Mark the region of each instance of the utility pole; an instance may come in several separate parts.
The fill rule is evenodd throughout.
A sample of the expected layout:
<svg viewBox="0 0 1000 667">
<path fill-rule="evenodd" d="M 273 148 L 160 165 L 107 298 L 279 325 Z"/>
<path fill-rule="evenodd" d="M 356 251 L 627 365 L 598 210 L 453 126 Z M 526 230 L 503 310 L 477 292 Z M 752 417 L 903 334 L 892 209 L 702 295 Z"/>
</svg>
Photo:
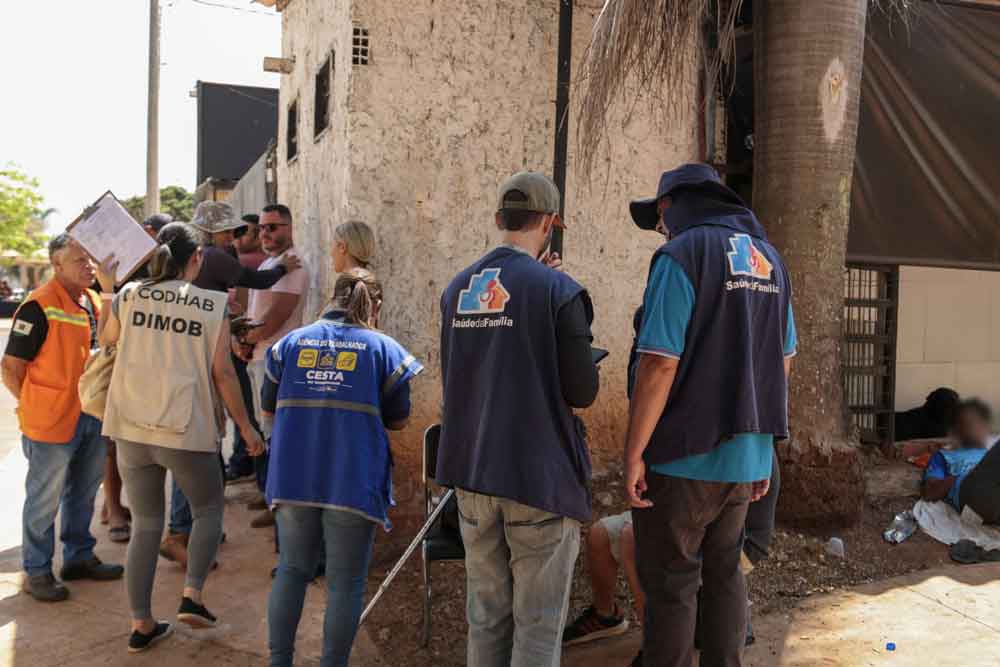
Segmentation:
<svg viewBox="0 0 1000 667">
<path fill-rule="evenodd" d="M 160 211 L 160 201 L 158 167 L 158 120 L 160 73 L 160 13 L 159 0 L 150 0 L 150 16 L 148 92 L 147 130 L 147 169 L 145 211 L 146 218 Z"/>
<path fill-rule="evenodd" d="M 560 216 L 564 215 L 565 205 L 568 140 L 569 106 L 569 97 L 571 82 L 572 32 L 574 0 L 559 0 L 559 20 L 557 54 L 557 81 L 555 111 L 555 129 L 553 179 L 560 193 Z M 556 228 L 553 232 L 550 249 L 554 253 L 563 254 L 563 240 L 562 229 Z"/>
</svg>

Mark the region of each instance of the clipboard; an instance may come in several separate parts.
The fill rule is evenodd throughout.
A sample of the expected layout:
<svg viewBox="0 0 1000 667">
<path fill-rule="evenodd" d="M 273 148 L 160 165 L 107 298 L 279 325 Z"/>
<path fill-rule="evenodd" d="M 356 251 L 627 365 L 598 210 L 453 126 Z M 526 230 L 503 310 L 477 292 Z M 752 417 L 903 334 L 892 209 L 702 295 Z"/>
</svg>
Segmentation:
<svg viewBox="0 0 1000 667">
<path fill-rule="evenodd" d="M 104 259 L 113 252 L 120 263 L 115 278 L 116 287 L 122 285 L 151 257 L 158 247 L 157 243 L 131 215 L 112 192 L 108 190 L 89 206 L 66 228 L 66 232 L 79 243 L 88 254 L 99 264 Z"/>
</svg>

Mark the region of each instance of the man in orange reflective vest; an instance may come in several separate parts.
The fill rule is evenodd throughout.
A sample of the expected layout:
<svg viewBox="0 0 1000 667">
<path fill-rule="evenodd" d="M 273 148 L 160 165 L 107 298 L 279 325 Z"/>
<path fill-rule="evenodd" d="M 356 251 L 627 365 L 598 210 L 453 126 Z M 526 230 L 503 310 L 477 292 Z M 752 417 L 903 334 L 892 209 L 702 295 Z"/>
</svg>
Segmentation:
<svg viewBox="0 0 1000 667">
<path fill-rule="evenodd" d="M 85 251 L 65 233 L 52 239 L 48 248 L 55 277 L 29 295 L 16 313 L 1 366 L 3 383 L 18 400 L 18 414 L 24 453 L 28 461 L 23 519 L 22 561 L 27 576 L 26 589 L 36 600 L 53 602 L 67 599 L 69 592 L 52 573 L 55 516 L 62 507 L 60 537 L 63 544 L 62 580 L 84 579 L 110 580 L 122 577 L 122 566 L 102 563 L 93 552 L 96 541 L 90 531 L 95 497 L 103 476 L 106 451 L 99 420 L 82 413 L 77 385 L 90 351 L 97 346 L 97 324 L 102 298 L 88 287 L 95 281 L 95 265 Z M 111 284 L 102 286 L 109 293 Z"/>
</svg>

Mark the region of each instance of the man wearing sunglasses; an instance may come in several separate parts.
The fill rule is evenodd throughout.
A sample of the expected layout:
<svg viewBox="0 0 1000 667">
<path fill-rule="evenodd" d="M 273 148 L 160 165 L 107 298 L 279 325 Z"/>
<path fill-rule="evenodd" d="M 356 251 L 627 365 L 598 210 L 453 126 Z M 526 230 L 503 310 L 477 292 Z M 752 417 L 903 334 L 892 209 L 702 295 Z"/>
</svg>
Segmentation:
<svg viewBox="0 0 1000 667">
<path fill-rule="evenodd" d="M 286 334 L 302 325 L 304 303 L 310 280 L 307 268 L 304 266 L 289 272 L 268 290 L 249 290 L 248 317 L 259 326 L 250 330 L 241 341 L 252 386 L 256 416 L 266 440 L 270 437 L 271 419 L 264 421 L 260 412 L 260 398 L 265 376 L 265 355 L 270 346 Z M 281 264 L 286 254 L 293 253 L 292 214 L 286 205 L 272 204 L 263 208 L 259 223 L 260 246 L 269 257 L 260 265 L 259 270 L 265 270 Z M 255 459 L 258 485 L 263 492 L 267 460 L 266 454 Z M 257 527 L 273 526 L 274 520 L 270 511 L 253 519 L 252 526 Z"/>
</svg>

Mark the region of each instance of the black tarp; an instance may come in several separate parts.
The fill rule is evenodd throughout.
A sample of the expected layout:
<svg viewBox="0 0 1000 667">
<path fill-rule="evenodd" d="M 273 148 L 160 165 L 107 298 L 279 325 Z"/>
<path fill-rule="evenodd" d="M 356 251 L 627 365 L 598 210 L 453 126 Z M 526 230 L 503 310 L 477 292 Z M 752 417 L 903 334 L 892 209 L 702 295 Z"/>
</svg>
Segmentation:
<svg viewBox="0 0 1000 667">
<path fill-rule="evenodd" d="M 853 181 L 848 253 L 850 261 L 1000 269 L 1000 8 L 982 5 L 922 3 L 909 25 L 875 12 L 870 16 L 864 59 L 857 154 Z"/>
</svg>

